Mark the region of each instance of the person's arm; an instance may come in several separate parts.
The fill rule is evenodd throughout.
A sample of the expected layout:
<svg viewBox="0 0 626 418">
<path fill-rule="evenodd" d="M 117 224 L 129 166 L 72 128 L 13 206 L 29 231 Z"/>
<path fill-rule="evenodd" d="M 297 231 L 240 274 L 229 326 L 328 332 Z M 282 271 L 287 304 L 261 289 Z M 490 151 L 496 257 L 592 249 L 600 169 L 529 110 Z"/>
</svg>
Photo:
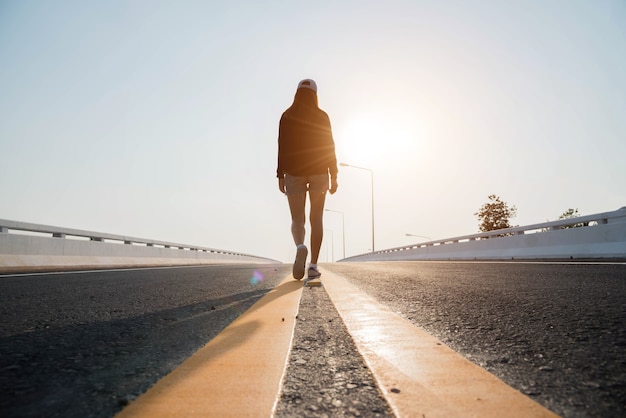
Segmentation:
<svg viewBox="0 0 626 418">
<path fill-rule="evenodd" d="M 332 130 L 330 120 L 326 114 L 328 129 L 327 133 L 328 149 L 328 165 L 330 177 L 330 188 L 329 190 L 330 194 L 334 194 L 338 187 L 337 178 L 338 172 L 334 140 L 332 134 Z"/>
<path fill-rule="evenodd" d="M 330 186 L 329 190 L 330 194 L 334 194 L 337 190 L 338 186 L 337 178 L 335 177 L 331 177 L 330 182 Z"/>
<path fill-rule="evenodd" d="M 278 180 L 278 186 L 280 191 L 284 194 L 286 193 L 285 184 L 285 178 L 283 177 L 279 177 Z"/>
<path fill-rule="evenodd" d="M 279 125 L 278 145 L 277 172 L 277 176 L 279 184 L 278 186 L 281 193 L 285 194 L 285 180 L 284 178 L 285 174 L 282 167 L 282 153 L 284 148 L 282 144 L 283 140 L 283 135 L 281 135 L 283 126 L 282 116 Z"/>
</svg>

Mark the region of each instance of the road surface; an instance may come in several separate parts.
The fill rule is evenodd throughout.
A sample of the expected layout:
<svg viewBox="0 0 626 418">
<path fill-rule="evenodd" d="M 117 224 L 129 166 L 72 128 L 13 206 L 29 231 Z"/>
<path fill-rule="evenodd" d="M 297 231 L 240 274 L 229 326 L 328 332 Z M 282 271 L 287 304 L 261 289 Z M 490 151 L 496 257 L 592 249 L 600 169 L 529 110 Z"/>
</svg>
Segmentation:
<svg viewBox="0 0 626 418">
<path fill-rule="evenodd" d="M 290 274 L 289 265 L 235 265 L 109 271 L 0 277 L 0 416 L 110 417 L 117 413 L 215 337 Z M 392 263 L 339 263 L 323 265 L 328 277 L 340 275 L 379 302 L 542 405 L 562 416 L 624 416 L 626 393 L 626 264 L 396 262 Z M 304 290 L 292 348 L 276 415 L 392 416 L 380 389 L 359 355 L 323 287 Z"/>
</svg>

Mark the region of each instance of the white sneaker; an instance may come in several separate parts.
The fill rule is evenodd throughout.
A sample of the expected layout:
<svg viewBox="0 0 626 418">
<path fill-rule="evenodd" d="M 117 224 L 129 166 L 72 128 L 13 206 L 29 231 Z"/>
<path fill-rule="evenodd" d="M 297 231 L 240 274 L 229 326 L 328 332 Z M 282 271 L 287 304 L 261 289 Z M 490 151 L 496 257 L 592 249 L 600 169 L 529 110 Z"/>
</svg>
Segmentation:
<svg viewBox="0 0 626 418">
<path fill-rule="evenodd" d="M 315 267 L 309 267 L 307 274 L 307 278 L 305 280 L 305 286 L 307 287 L 322 286 L 321 279 L 320 281 L 321 274 L 319 270 Z"/>
<path fill-rule="evenodd" d="M 315 279 L 320 277 L 322 275 L 316 267 L 309 267 L 307 274 L 308 279 Z"/>
<path fill-rule="evenodd" d="M 304 276 L 305 270 L 306 260 L 308 253 L 308 248 L 304 245 L 299 245 L 297 248 L 296 257 L 295 261 L 293 265 L 293 277 L 298 280 L 301 280 Z"/>
</svg>

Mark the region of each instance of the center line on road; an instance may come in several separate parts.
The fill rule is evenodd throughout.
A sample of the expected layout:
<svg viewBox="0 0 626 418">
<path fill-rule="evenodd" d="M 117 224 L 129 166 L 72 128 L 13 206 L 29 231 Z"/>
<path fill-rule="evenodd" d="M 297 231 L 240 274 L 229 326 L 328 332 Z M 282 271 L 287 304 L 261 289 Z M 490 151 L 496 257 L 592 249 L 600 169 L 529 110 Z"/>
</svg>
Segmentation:
<svg viewBox="0 0 626 418">
<path fill-rule="evenodd" d="M 271 416 L 275 409 L 290 350 L 302 289 L 302 281 L 295 281 L 291 274 L 202 348 L 118 414 L 118 418 L 135 417 L 184 417 Z"/>
<path fill-rule="evenodd" d="M 323 269 L 323 275 L 325 288 L 354 340 L 357 347 L 378 383 L 381 391 L 398 417 L 542 417 L 556 417 L 557 415 L 503 382 L 491 373 L 472 363 L 437 339 L 390 310 L 359 289 L 345 278 Z"/>
</svg>

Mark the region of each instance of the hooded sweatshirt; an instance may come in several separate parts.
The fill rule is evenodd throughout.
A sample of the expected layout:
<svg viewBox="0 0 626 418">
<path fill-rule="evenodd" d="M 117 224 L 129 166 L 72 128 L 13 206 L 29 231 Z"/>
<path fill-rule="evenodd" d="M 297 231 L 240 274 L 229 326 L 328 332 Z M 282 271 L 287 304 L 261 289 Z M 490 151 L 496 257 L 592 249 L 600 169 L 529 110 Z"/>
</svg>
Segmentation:
<svg viewBox="0 0 626 418">
<path fill-rule="evenodd" d="M 278 146 L 278 158 L 277 177 L 282 178 L 286 174 L 301 177 L 324 174 L 330 174 L 331 178 L 336 178 L 338 172 L 335 151 L 335 147 L 328 115 L 318 107 L 317 93 L 309 88 L 299 88 L 296 92 L 293 104 L 282 114 L 279 127 Z"/>
</svg>

